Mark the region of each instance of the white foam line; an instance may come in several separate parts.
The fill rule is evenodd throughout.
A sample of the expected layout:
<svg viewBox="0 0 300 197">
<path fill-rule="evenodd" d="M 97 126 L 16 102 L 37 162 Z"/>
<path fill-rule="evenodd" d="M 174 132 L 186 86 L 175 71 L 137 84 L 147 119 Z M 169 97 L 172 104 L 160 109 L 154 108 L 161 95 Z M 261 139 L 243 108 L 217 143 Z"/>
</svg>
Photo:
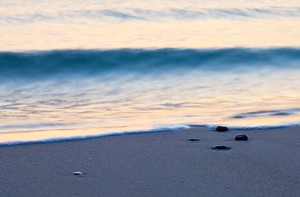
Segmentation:
<svg viewBox="0 0 300 197">
<path fill-rule="evenodd" d="M 29 141 L 20 141 L 2 142 L 0 143 L 0 147 L 9 146 L 22 145 L 39 144 L 48 143 L 61 142 L 74 141 L 90 139 L 97 138 L 113 136 L 127 135 L 134 134 L 154 133 L 157 132 L 170 132 L 175 131 L 181 129 L 186 129 L 191 128 L 202 127 L 211 129 L 215 129 L 220 124 L 173 124 L 175 125 L 170 124 L 167 124 L 163 125 L 159 125 L 154 127 L 154 128 L 147 130 L 135 130 L 119 132 L 114 133 L 110 133 L 95 135 L 77 136 L 71 137 L 51 138 L 39 140 Z M 225 124 L 221 126 L 226 126 L 231 130 L 258 130 L 275 129 L 293 127 L 300 126 L 300 122 L 295 122 L 297 123 L 289 123 L 278 125 L 272 125 L 250 126 L 231 126 Z"/>
<path fill-rule="evenodd" d="M 146 130 L 136 130 L 119 132 L 113 133 L 109 133 L 96 135 L 76 136 L 72 137 L 52 138 L 30 141 L 18 141 L 6 142 L 2 142 L 0 143 L 0 147 L 8 146 L 23 145 L 37 144 L 50 143 L 59 142 L 76 141 L 89 139 L 105 137 L 114 136 L 126 135 L 135 134 L 154 133 L 157 132 L 168 132 L 175 131 L 180 129 L 184 129 L 191 128 L 187 125 L 165 125 L 161 127 L 156 127 L 152 129 Z"/>
</svg>

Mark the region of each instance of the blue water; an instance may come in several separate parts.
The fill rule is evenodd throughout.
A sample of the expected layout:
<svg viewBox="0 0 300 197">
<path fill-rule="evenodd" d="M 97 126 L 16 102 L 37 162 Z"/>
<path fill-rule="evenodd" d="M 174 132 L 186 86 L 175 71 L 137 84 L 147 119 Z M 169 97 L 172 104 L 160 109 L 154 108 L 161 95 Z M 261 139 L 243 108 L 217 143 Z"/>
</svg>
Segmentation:
<svg viewBox="0 0 300 197">
<path fill-rule="evenodd" d="M 104 75 L 108 73 L 116 73 L 120 72 L 142 74 L 146 72 L 170 72 L 182 70 L 189 70 L 193 69 L 198 70 L 217 72 L 228 71 L 237 69 L 272 68 L 276 68 L 280 69 L 283 67 L 293 69 L 297 69 L 300 61 L 300 48 L 268 48 L 264 49 L 254 48 L 235 48 L 213 49 L 183 49 L 167 48 L 165 49 L 125 49 L 103 50 L 66 50 L 44 51 L 16 52 L 0 52 L 1 70 L 1 80 L 5 79 L 10 80 L 11 78 L 37 80 L 54 77 L 76 76 L 80 78 L 85 77 Z"/>
<path fill-rule="evenodd" d="M 214 126 L 220 124 L 242 129 L 285 127 L 299 125 L 300 121 L 300 39 L 300 8 L 297 1 L 280 2 L 268 1 L 245 1 L 233 2 L 228 0 L 208 1 L 150 1 L 146 3 L 138 1 L 46 1 L 26 1 L 14 0 L 0 3 L 0 22 L 2 34 L 0 38 L 0 140 L 1 144 L 12 144 L 87 138 L 91 136 L 112 135 L 123 133 L 170 130 L 198 126 Z"/>
</svg>

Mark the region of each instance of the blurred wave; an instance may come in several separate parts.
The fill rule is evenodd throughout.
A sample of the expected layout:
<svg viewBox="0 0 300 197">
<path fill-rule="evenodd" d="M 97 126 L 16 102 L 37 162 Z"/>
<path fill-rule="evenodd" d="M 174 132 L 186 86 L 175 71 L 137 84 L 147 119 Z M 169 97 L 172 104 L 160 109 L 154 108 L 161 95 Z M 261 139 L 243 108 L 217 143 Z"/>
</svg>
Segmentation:
<svg viewBox="0 0 300 197">
<path fill-rule="evenodd" d="M 271 66 L 283 67 L 292 66 L 299 66 L 300 58 L 300 49 L 296 48 L 268 48 L 264 49 L 234 48 L 225 48 L 221 49 L 128 49 L 106 50 L 72 50 L 50 51 L 28 52 L 0 52 L 0 75 L 2 78 L 15 76 L 22 78 L 31 78 L 33 77 L 42 78 L 50 76 L 55 76 L 67 74 L 70 76 L 83 75 L 95 75 L 107 72 L 146 72 L 168 70 L 168 71 L 193 68 L 215 71 L 228 70 L 240 67 Z"/>
<path fill-rule="evenodd" d="M 300 7 L 268 7 L 264 8 L 258 7 L 256 8 L 204 8 L 200 9 L 174 8 L 170 8 L 158 10 L 154 9 L 133 8 L 121 9 L 122 10 L 115 9 L 77 10 L 66 10 L 54 12 L 39 12 L 17 13 L 19 12 L 0 13 L 0 23 L 22 23 L 20 24 L 48 21 L 63 21 L 67 22 L 85 20 L 98 20 L 111 22 L 113 20 L 123 21 L 132 20 L 153 21 L 178 20 L 194 20 L 217 19 L 251 19 L 268 18 L 272 19 L 277 18 L 296 18 L 300 17 Z"/>
</svg>

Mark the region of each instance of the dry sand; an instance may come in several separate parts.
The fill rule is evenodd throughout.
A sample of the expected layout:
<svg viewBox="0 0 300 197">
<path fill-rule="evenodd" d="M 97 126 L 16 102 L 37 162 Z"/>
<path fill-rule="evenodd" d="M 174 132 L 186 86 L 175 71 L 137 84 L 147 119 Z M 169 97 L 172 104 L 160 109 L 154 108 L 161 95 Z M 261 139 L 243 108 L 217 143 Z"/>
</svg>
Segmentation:
<svg viewBox="0 0 300 197">
<path fill-rule="evenodd" d="M 190 196 L 205 197 L 233 197 L 256 196 L 263 197 L 267 196 L 294 197 L 300 196 L 300 128 L 296 128 L 249 131 L 232 131 L 221 133 L 204 128 L 183 129 L 178 131 L 105 137 L 80 141 L 76 141 L 41 144 L 23 145 L 7 147 L 0 147 L 1 170 L 0 187 L 0 196 L 6 197 L 29 196 L 91 196 L 112 197 L 133 196 L 173 197 L 177 196 L 184 197 Z M 235 134 L 245 133 L 250 137 L 249 141 L 234 142 Z M 211 150 L 214 145 L 225 145 L 233 148 L 230 150 Z M 81 176 L 73 175 L 73 171 L 80 171 L 85 174 Z M 189 142 L 188 138 L 199 138 L 199 142 Z"/>
</svg>

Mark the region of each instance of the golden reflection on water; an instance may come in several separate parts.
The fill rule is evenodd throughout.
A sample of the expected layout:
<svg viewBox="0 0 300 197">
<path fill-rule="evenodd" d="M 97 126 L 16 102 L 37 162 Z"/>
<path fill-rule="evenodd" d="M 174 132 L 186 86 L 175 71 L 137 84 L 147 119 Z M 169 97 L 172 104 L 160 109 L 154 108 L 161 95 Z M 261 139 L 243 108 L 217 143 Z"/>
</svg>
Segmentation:
<svg viewBox="0 0 300 197">
<path fill-rule="evenodd" d="M 299 122 L 300 118 L 300 116 L 298 115 L 296 116 L 291 116 L 293 117 L 288 116 L 286 117 L 282 116 L 274 117 L 260 117 L 256 118 L 238 119 L 231 119 L 226 121 L 220 122 L 217 123 L 219 124 L 225 124 L 235 126 L 247 127 L 247 126 L 251 127 L 266 126 L 276 126 L 292 124 L 292 125 Z"/>
<path fill-rule="evenodd" d="M 1 26 L 1 31 L 6 32 L 0 36 L 0 50 L 34 50 L 90 48 L 161 48 L 168 47 L 191 48 L 230 47 L 240 46 L 249 47 L 291 46 L 300 46 L 300 39 L 295 39 L 300 37 L 300 20 L 296 19 L 294 20 L 290 19 L 288 20 L 279 20 L 275 21 L 271 20 L 257 21 L 253 20 L 237 21 L 229 21 L 225 20 L 221 21 L 215 20 L 189 22 L 163 23 L 149 22 L 145 23 L 141 22 L 137 22 L 114 24 L 105 23 L 79 24 L 49 24 L 45 23 L 34 25 Z"/>
<path fill-rule="evenodd" d="M 68 0 L 62 1 L 55 1 L 14 0 L 0 3 L 0 25 L 1 29 L 0 44 L 0 50 L 33 50 L 91 48 L 151 48 L 172 47 L 195 48 L 244 46 L 251 47 L 286 46 L 300 46 L 300 35 L 299 0 L 280 1 L 264 0 L 242 1 L 221 0 L 215 1 L 172 0 L 143 2 L 138 0 L 122 1 L 113 0 L 109 1 L 88 0 L 83 3 L 79 0 L 73 1 Z"/>
<path fill-rule="evenodd" d="M 107 81 L 100 81 L 96 79 L 81 83 L 75 82 L 74 84 L 64 83 L 58 86 L 41 83 L 18 87 L 19 91 L 8 90 L 13 93 L 8 94 L 5 90 L 0 91 L 1 97 L 0 127 L 1 128 L 0 142 L 40 140 L 45 139 L 97 135 L 127 131 L 135 131 L 148 130 L 156 127 L 166 127 L 183 124 L 223 124 L 237 126 L 261 126 L 283 124 L 300 121 L 300 109 L 299 102 L 300 96 L 299 75 L 298 70 L 264 70 L 258 70 L 238 73 L 221 73 L 189 72 L 178 75 L 163 76 L 159 79 L 143 77 L 125 82 L 118 78 Z M 273 115 L 272 110 L 280 112 L 292 112 L 287 115 Z M 238 115 L 246 115 L 245 118 L 232 118 Z M 255 114 L 246 114 L 249 112 L 258 112 Z M 115 89 L 113 94 L 111 89 Z M 7 125 L 12 127 L 5 127 Z"/>
<path fill-rule="evenodd" d="M 116 133 L 114 134 L 122 133 L 125 131 L 130 133 L 138 131 L 139 132 L 145 130 L 156 129 L 145 125 L 158 124 L 164 125 L 166 120 L 164 119 L 159 120 L 159 118 L 154 120 L 151 117 L 158 114 L 155 114 L 148 113 L 145 119 L 141 119 L 135 118 L 134 123 L 136 125 L 129 125 L 117 127 L 108 126 L 106 129 L 102 128 L 95 128 L 87 127 L 83 128 L 65 129 L 36 130 L 30 132 L 26 131 L 4 132 L 0 134 L 1 139 L 0 143 L 23 142 L 40 141 L 47 140 L 51 141 L 52 140 L 67 138 L 77 138 L 82 139 L 86 137 L 106 135 Z M 220 125 L 240 126 L 245 127 L 249 126 L 251 127 L 262 126 L 279 125 L 296 122 L 300 120 L 300 115 L 296 116 L 290 117 L 263 117 L 238 120 L 231 119 L 220 121 L 214 121 L 210 122 L 211 124 Z M 201 117 L 199 117 L 197 119 L 189 117 L 188 121 L 191 124 L 202 124 Z M 172 128 L 167 125 L 161 128 Z M 181 117 L 178 117 L 181 121 L 185 119 Z M 194 123 L 191 119 L 195 119 Z"/>
</svg>

